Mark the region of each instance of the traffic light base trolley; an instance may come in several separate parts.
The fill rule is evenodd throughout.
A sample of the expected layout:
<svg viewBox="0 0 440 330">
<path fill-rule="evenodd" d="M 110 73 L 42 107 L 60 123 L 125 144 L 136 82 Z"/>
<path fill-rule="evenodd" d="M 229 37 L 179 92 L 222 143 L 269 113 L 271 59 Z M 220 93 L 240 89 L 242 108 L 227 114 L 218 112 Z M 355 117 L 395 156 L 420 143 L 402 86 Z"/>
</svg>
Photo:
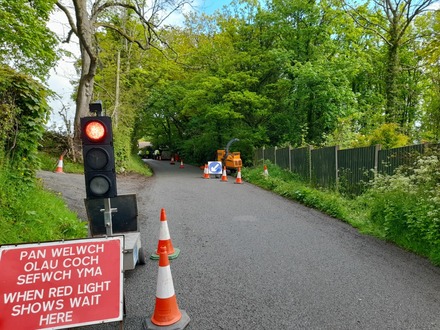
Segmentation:
<svg viewBox="0 0 440 330">
<path fill-rule="evenodd" d="M 88 218 L 89 230 L 89 236 L 92 237 L 119 235 L 124 235 L 124 256 L 123 265 L 124 271 L 134 269 L 138 264 L 142 265 L 146 263 L 146 254 L 141 244 L 141 241 L 137 216 L 138 216 L 136 198 L 136 194 L 129 194 L 116 196 L 112 198 L 94 199 L 84 199 Z"/>
</svg>

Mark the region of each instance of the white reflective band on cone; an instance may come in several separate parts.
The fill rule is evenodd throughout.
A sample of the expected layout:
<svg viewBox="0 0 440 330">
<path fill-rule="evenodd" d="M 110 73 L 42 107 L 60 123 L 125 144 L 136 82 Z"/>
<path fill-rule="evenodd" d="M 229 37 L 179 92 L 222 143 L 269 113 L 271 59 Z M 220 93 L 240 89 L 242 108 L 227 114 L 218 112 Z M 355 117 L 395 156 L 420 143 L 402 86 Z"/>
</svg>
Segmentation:
<svg viewBox="0 0 440 330">
<path fill-rule="evenodd" d="M 169 298 L 175 295 L 175 294 L 172 277 L 171 272 L 169 264 L 168 266 L 160 267 L 159 267 L 157 284 L 156 297 L 159 298 L 164 299 Z"/>
<path fill-rule="evenodd" d="M 159 240 L 169 240 L 170 238 L 169 230 L 168 229 L 167 222 L 165 221 L 161 221 L 160 228 L 159 236 Z"/>
</svg>

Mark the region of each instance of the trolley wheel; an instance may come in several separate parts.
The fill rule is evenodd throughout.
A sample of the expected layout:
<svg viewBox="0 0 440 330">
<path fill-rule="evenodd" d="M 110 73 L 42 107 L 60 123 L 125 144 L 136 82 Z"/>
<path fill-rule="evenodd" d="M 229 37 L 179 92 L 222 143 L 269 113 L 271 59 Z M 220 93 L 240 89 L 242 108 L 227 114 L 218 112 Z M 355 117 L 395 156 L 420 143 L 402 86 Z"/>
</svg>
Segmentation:
<svg viewBox="0 0 440 330">
<path fill-rule="evenodd" d="M 139 249 L 138 258 L 138 264 L 141 265 L 145 265 L 147 260 L 145 252 L 143 248 L 142 247 Z"/>
</svg>

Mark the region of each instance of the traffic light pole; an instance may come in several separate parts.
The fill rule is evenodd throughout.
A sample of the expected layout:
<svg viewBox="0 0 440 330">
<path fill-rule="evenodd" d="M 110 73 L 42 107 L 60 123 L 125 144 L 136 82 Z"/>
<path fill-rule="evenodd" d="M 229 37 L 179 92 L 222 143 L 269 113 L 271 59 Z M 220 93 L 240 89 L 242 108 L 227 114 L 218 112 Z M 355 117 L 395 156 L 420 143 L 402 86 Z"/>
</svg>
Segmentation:
<svg viewBox="0 0 440 330">
<path fill-rule="evenodd" d="M 112 214 L 113 212 L 117 212 L 117 208 L 111 208 L 111 199 L 109 198 L 104 198 L 104 209 L 99 210 L 104 213 L 104 222 L 106 230 L 106 234 L 107 236 L 111 236 L 113 235 L 112 224 Z"/>
</svg>

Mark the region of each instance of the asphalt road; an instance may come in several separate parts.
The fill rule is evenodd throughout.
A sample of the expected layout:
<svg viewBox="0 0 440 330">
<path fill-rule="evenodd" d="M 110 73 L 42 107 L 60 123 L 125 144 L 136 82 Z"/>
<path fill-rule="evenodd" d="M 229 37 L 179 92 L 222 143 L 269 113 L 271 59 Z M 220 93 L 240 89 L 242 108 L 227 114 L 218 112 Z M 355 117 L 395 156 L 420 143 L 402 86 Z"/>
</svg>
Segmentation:
<svg viewBox="0 0 440 330">
<path fill-rule="evenodd" d="M 156 175 L 149 179 L 118 177 L 119 192 L 137 193 L 142 243 L 149 256 L 156 249 L 159 232 L 160 208 L 165 208 L 173 245 L 181 250 L 180 256 L 170 262 L 173 281 L 179 307 L 187 312 L 191 320 L 186 329 L 198 330 L 219 329 L 440 329 L 440 269 L 432 266 L 426 260 L 380 240 L 360 234 L 345 223 L 246 183 L 239 186 L 231 176 L 228 182 L 222 182 L 218 179 L 203 179 L 201 169 L 187 165 L 182 169 L 165 161 L 148 160 Z M 152 316 L 154 308 L 158 265 L 157 261 L 148 260 L 147 264 L 126 272 L 125 286 L 127 315 L 124 321 L 124 329 L 142 329 L 143 320 Z M 83 196 L 77 192 L 84 184 L 82 175 L 62 175 L 45 172 L 40 174 L 47 186 L 62 192 L 69 204 L 81 214 Z M 83 329 L 119 329 L 121 324 L 112 323 L 92 326 Z"/>
</svg>

